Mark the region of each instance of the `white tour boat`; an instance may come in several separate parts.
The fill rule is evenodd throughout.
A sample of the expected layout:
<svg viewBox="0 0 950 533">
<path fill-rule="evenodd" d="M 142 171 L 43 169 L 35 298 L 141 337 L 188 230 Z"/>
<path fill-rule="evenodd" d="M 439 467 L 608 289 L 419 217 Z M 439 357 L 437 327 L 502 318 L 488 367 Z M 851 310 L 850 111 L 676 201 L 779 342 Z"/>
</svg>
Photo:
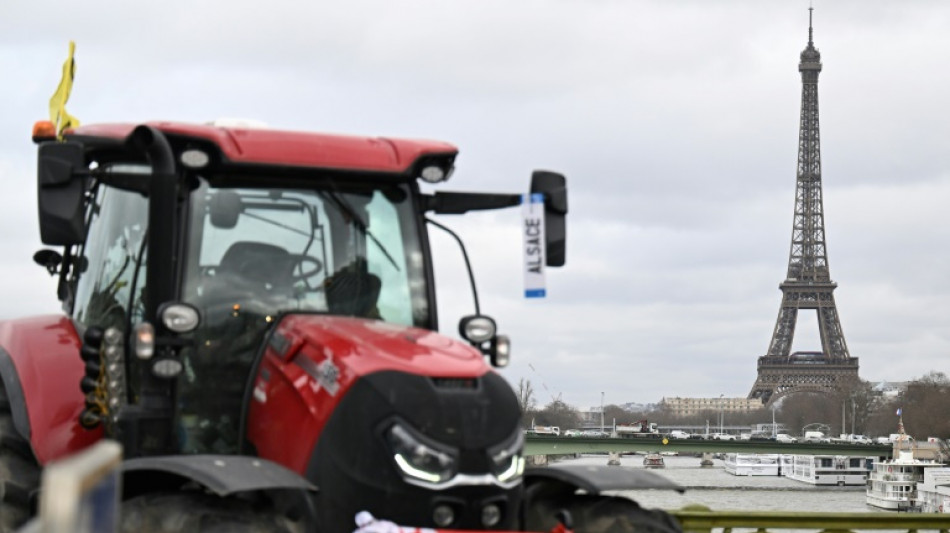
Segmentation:
<svg viewBox="0 0 950 533">
<path fill-rule="evenodd" d="M 788 462 L 782 462 L 782 474 L 788 478 L 816 485 L 836 485 L 840 486 L 851 485 L 866 485 L 869 473 L 876 458 L 871 456 L 809 455 L 789 455 L 782 458 L 788 458 Z"/>
<path fill-rule="evenodd" d="M 644 456 L 643 463 L 644 467 L 649 468 L 665 468 L 665 462 L 662 455 L 655 453 L 649 453 Z"/>
<path fill-rule="evenodd" d="M 950 513 L 950 468 L 946 467 L 931 467 L 924 470 L 924 479 L 917 484 L 917 492 L 916 507 L 919 507 L 921 512 L 928 513 Z"/>
<path fill-rule="evenodd" d="M 779 476 L 779 454 L 773 454 L 731 453 L 727 453 L 724 462 L 726 472 L 738 476 Z"/>
<path fill-rule="evenodd" d="M 875 462 L 867 480 L 866 497 L 866 504 L 889 510 L 909 509 L 914 506 L 917 499 L 917 484 L 923 480 L 925 470 L 929 468 L 945 466 L 933 461 L 916 459 L 912 450 L 899 450 L 897 458 Z"/>
</svg>

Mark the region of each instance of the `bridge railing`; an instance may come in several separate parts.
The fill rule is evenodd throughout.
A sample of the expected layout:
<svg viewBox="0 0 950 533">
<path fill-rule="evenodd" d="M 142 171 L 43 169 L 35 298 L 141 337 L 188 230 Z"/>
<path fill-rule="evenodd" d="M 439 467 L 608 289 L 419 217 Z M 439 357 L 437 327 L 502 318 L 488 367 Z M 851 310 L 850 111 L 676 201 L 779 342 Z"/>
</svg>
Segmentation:
<svg viewBox="0 0 950 533">
<path fill-rule="evenodd" d="M 782 530 L 810 531 L 826 533 L 839 533 L 859 531 L 886 531 L 916 533 L 926 531 L 950 533 L 950 514 L 894 513 L 848 513 L 757 511 L 713 511 L 701 506 L 691 506 L 686 508 L 670 512 L 679 522 L 685 533 L 710 533 L 714 532 L 735 533 L 739 530 L 747 530 L 759 533 Z"/>
<path fill-rule="evenodd" d="M 892 455 L 892 445 L 870 445 L 839 443 L 784 443 L 772 441 L 725 441 L 693 439 L 668 439 L 657 437 L 613 438 L 555 437 L 541 436 L 527 436 L 524 455 L 546 455 L 588 453 L 650 451 L 688 453 L 721 452 L 780 454 L 843 455 L 879 457 Z"/>
</svg>

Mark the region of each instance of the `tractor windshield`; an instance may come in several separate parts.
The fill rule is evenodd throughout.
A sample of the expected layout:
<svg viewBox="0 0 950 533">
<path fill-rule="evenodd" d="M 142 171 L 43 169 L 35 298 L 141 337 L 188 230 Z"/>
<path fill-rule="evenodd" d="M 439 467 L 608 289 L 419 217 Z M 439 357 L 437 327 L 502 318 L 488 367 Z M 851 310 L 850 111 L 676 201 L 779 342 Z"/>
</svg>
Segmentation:
<svg viewBox="0 0 950 533">
<path fill-rule="evenodd" d="M 222 188 L 204 181 L 191 194 L 182 300 L 195 306 L 202 316 L 192 347 L 183 352 L 185 371 L 179 381 L 179 422 L 187 439 L 183 452 L 233 451 L 237 441 L 237 426 L 243 392 L 253 362 L 266 332 L 279 314 L 289 312 L 312 312 L 379 320 L 406 325 L 430 327 L 427 287 L 418 224 L 408 184 L 325 182 L 307 188 L 299 187 L 235 188 Z M 210 381 L 235 389 L 225 392 L 219 387 L 207 387 Z M 256 176 L 253 183 L 269 182 Z"/>
<path fill-rule="evenodd" d="M 245 312 L 272 318 L 279 313 L 298 310 L 377 319 L 400 324 L 428 326 L 428 302 L 417 223 L 406 185 L 347 190 L 339 184 L 324 188 L 212 188 L 205 183 L 192 194 L 192 211 L 183 299 L 198 306 L 204 320 L 212 323 L 227 322 Z"/>
</svg>

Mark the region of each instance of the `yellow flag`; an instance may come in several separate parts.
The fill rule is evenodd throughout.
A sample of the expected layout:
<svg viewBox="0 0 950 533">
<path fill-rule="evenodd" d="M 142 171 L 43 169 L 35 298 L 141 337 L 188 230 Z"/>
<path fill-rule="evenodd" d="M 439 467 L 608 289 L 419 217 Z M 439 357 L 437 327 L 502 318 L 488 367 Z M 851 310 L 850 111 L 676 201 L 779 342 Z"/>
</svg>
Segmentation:
<svg viewBox="0 0 950 533">
<path fill-rule="evenodd" d="M 69 55 L 62 68 L 62 77 L 58 87 L 49 102 L 50 118 L 56 129 L 57 138 L 62 138 L 62 132 L 67 128 L 79 126 L 79 120 L 67 113 L 65 109 L 65 105 L 68 100 L 70 94 L 75 73 L 75 64 L 73 59 L 75 47 L 75 43 L 70 40 L 69 47 Z"/>
</svg>

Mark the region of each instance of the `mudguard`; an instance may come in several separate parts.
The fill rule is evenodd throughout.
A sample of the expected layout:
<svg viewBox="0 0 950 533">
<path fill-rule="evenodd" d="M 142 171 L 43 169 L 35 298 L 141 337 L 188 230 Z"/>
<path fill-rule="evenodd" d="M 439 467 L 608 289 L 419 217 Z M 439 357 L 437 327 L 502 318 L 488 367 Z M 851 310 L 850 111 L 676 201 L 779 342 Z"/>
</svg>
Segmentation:
<svg viewBox="0 0 950 533">
<path fill-rule="evenodd" d="M 178 478 L 178 482 L 185 480 L 193 481 L 222 497 L 244 492 L 280 490 L 296 490 L 314 493 L 318 489 L 300 475 L 269 460 L 248 456 L 226 455 L 175 455 L 136 458 L 125 461 L 122 465 L 124 491 L 126 495 L 155 490 L 155 477 L 163 474 Z"/>
<path fill-rule="evenodd" d="M 523 521 L 525 531 L 546 531 L 558 526 L 558 516 L 569 516 L 569 526 L 590 533 L 608 532 L 677 533 L 683 531 L 674 517 L 660 510 L 643 509 L 634 501 L 628 498 L 601 494 L 606 491 L 645 489 L 666 489 L 684 492 L 685 488 L 652 472 L 619 466 L 562 464 L 529 469 L 525 472 L 525 493 Z"/>
<path fill-rule="evenodd" d="M 163 498 L 169 497 L 178 502 L 168 509 L 180 512 L 216 512 L 230 505 L 240 505 L 245 512 L 252 499 L 246 499 L 252 496 L 255 501 L 267 501 L 265 508 L 285 517 L 292 517 L 303 525 L 306 531 L 317 531 L 316 513 L 313 496 L 317 490 L 309 481 L 292 471 L 276 463 L 256 457 L 232 455 L 175 455 L 137 458 L 125 461 L 122 465 L 123 501 L 137 502 L 151 508 Z M 195 491 L 195 483 L 205 490 Z M 147 516 L 141 515 L 137 520 L 145 520 Z M 149 497 L 159 498 L 150 502 Z M 247 531 L 258 531 L 250 527 Z M 270 527 L 259 531 L 270 531 Z M 190 502 L 193 508 L 183 502 Z"/>
<path fill-rule="evenodd" d="M 24 439 L 28 439 L 38 463 L 44 464 L 83 449 L 101 439 L 102 429 L 86 430 L 77 422 L 84 407 L 84 399 L 78 383 L 84 374 L 83 362 L 79 356 L 80 340 L 71 320 L 62 314 L 41 316 L 0 322 L 0 375 L 8 392 L 15 428 Z"/>
</svg>

